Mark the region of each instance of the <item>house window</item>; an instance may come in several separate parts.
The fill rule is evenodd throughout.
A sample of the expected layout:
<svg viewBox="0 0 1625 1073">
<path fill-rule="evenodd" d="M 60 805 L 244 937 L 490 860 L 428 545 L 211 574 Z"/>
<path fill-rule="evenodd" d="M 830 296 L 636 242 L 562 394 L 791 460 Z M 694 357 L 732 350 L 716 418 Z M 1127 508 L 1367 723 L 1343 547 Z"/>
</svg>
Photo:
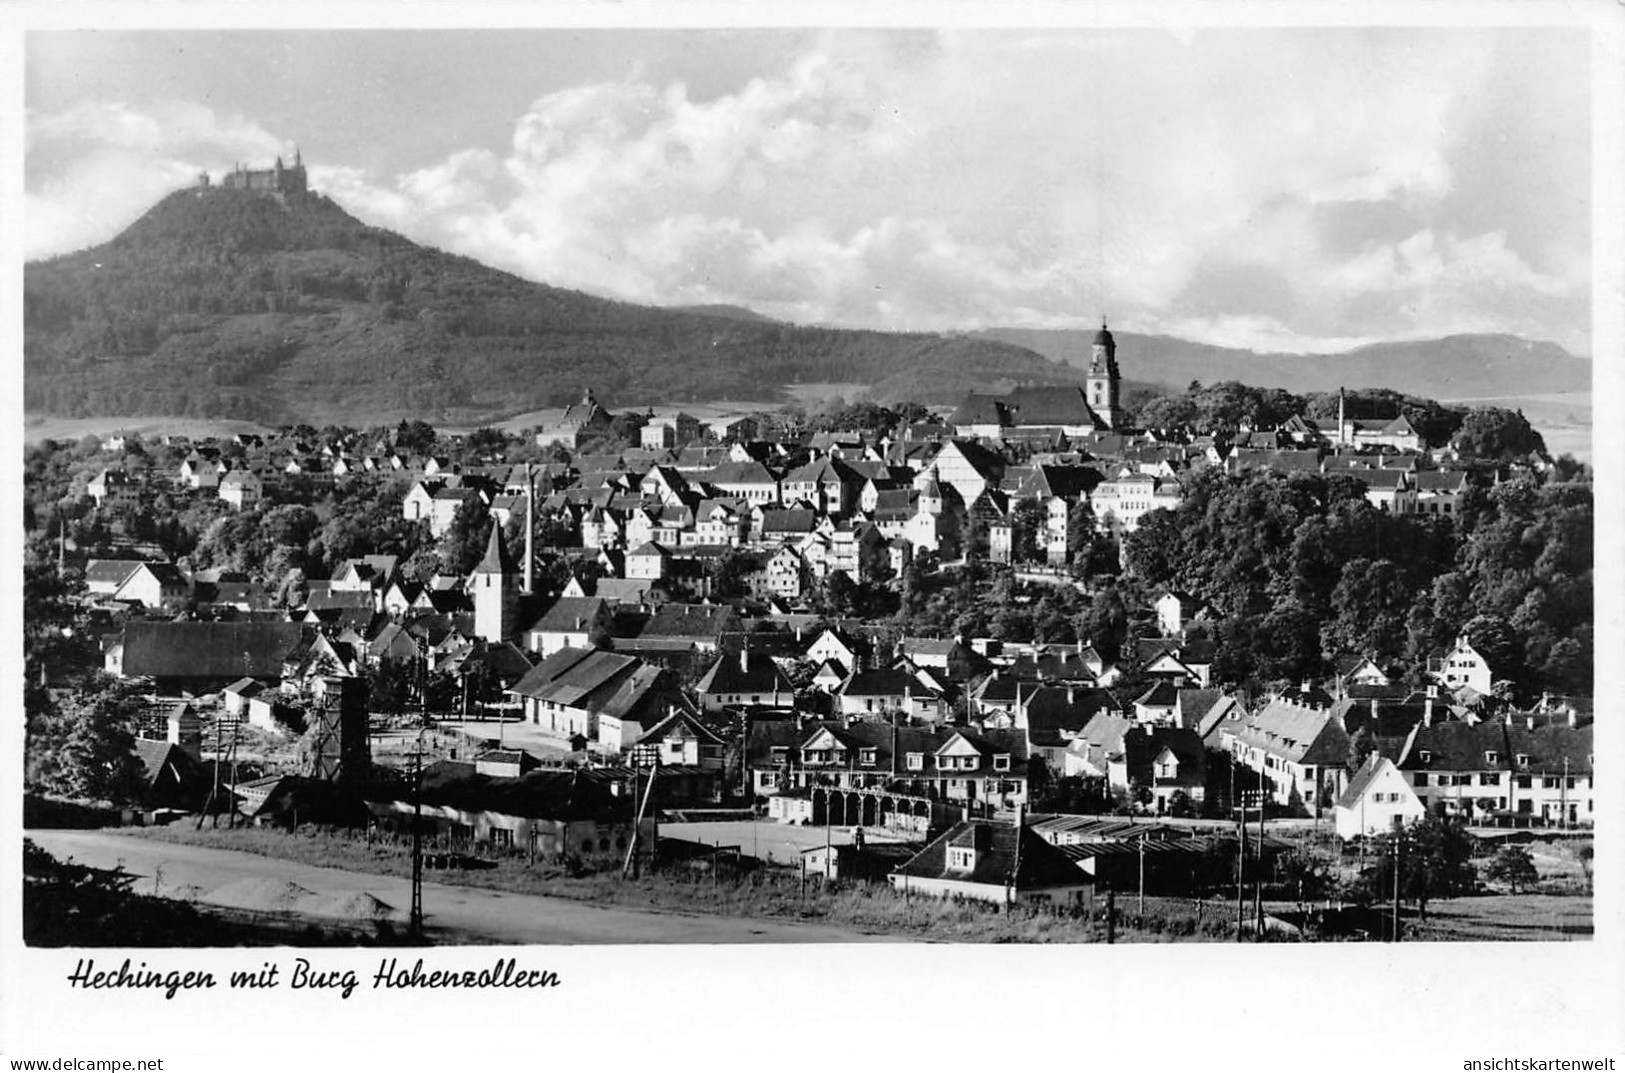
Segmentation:
<svg viewBox="0 0 1625 1073">
<path fill-rule="evenodd" d="M 779 778 L 778 773 L 769 771 L 759 773 L 759 784 L 763 789 L 777 787 Z"/>
<path fill-rule="evenodd" d="M 950 847 L 948 853 L 948 865 L 949 869 L 968 871 L 974 867 L 974 850 L 966 848 Z"/>
<path fill-rule="evenodd" d="M 1428 785 L 1428 776 L 1426 772 L 1416 772 L 1413 776 L 1413 785 L 1420 787 L 1424 787 Z"/>
<path fill-rule="evenodd" d="M 510 848 L 513 844 L 513 832 L 506 828 L 495 827 L 490 830 L 491 844 L 496 848 Z"/>
<path fill-rule="evenodd" d="M 872 748 L 865 748 L 860 751 L 860 763 L 864 765 L 872 765 L 876 763 L 877 753 L 876 749 Z"/>
<path fill-rule="evenodd" d="M 1498 786 L 1500 783 L 1500 778 L 1498 773 L 1486 773 L 1480 775 L 1480 785 L 1485 786 Z"/>
<path fill-rule="evenodd" d="M 993 769 L 996 771 L 1008 771 L 1010 768 L 1010 756 L 1007 754 L 997 754 L 993 759 Z"/>
<path fill-rule="evenodd" d="M 906 759 L 906 769 L 912 771 L 919 771 L 923 769 L 923 754 L 919 753 L 908 753 Z"/>
</svg>

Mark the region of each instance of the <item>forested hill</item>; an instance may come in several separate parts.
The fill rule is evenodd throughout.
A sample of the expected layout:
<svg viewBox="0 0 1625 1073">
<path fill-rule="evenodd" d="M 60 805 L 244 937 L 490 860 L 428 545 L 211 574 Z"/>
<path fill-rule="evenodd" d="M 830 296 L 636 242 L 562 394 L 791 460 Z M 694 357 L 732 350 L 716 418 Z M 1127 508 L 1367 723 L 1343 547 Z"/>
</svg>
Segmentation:
<svg viewBox="0 0 1625 1073">
<path fill-rule="evenodd" d="M 713 310 L 669 310 L 618 302 L 528 281 L 363 224 L 323 195 L 288 195 L 285 200 L 216 188 L 176 191 L 104 246 L 25 266 L 25 407 L 31 412 L 72 416 L 140 414 L 342 423 L 410 416 L 442 420 L 476 420 L 573 401 L 587 385 L 612 405 L 712 399 L 762 399 L 791 383 L 832 381 L 873 385 L 876 398 L 955 403 L 971 388 L 998 389 L 1019 381 L 1076 381 L 1082 373 L 1010 343 L 959 336 L 801 327 Z"/>
<path fill-rule="evenodd" d="M 1434 340 L 1383 342 L 1333 354 L 1259 352 L 1210 345 L 1162 335 L 1141 335 L 1114 329 L 1124 375 L 1181 389 L 1195 379 L 1205 384 L 1232 380 L 1296 392 L 1334 391 L 1338 388 L 1384 388 L 1429 398 L 1454 399 L 1535 395 L 1588 390 L 1591 385 L 1591 363 L 1554 344 L 1498 334 L 1456 335 Z M 1055 361 L 1076 361 L 1087 352 L 1092 331 L 1013 329 L 993 329 L 977 333 L 977 337 L 1027 347 Z"/>
</svg>

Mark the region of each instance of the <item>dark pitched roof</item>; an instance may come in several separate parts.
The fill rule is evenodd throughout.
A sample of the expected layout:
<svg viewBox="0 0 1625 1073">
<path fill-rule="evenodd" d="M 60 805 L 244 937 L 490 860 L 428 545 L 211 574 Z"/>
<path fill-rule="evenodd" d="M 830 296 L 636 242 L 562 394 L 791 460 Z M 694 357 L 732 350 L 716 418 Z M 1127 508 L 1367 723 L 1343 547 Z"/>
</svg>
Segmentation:
<svg viewBox="0 0 1625 1073">
<path fill-rule="evenodd" d="M 772 658 L 763 653 L 744 652 L 745 663 L 741 663 L 741 653 L 724 651 L 698 681 L 696 688 L 699 693 L 757 693 L 790 692 L 792 688 Z"/>
<path fill-rule="evenodd" d="M 473 572 L 477 574 L 488 574 L 493 573 L 505 576 L 516 576 L 519 571 L 510 555 L 501 531 L 502 526 L 493 522 L 491 526 L 491 533 L 484 556 Z"/>
<path fill-rule="evenodd" d="M 1107 690 L 1095 688 L 1071 688 L 1059 686 L 1044 686 L 1025 697 L 1028 738 L 1033 744 L 1059 746 L 1078 734 L 1098 712 L 1117 712 L 1117 699 Z"/>
<path fill-rule="evenodd" d="M 237 679 L 243 677 L 269 679 L 280 678 L 285 658 L 299 646 L 305 629 L 298 623 L 133 622 L 124 627 L 122 668 L 126 676 Z"/>
<path fill-rule="evenodd" d="M 1088 884 L 1090 880 L 1077 866 L 1030 828 L 983 820 L 973 820 L 958 824 L 933 841 L 907 862 L 896 869 L 895 874 L 924 878 L 951 879 L 974 883 L 1013 887 L 1019 891 Z M 975 867 L 968 873 L 948 869 L 946 852 L 950 846 L 975 848 L 976 854 Z"/>
<path fill-rule="evenodd" d="M 739 616 L 735 609 L 726 605 L 699 605 L 670 603 L 659 607 L 639 636 L 644 639 L 675 638 L 714 641 L 724 633 L 736 632 L 739 628 Z"/>
<path fill-rule="evenodd" d="M 436 765 L 425 770 L 421 795 L 424 806 L 453 808 L 471 812 L 485 811 L 520 817 L 556 820 L 630 818 L 631 807 L 627 800 L 615 797 L 606 783 L 572 771 L 543 770 L 516 777 L 487 776 L 469 773 L 470 765 Z M 369 805 L 410 809 L 409 791 L 398 798 L 383 792 L 368 796 Z"/>
<path fill-rule="evenodd" d="M 609 601 L 601 596 L 586 597 L 560 597 L 533 623 L 524 632 L 580 632 L 598 623 L 608 626 L 610 616 Z"/>
</svg>

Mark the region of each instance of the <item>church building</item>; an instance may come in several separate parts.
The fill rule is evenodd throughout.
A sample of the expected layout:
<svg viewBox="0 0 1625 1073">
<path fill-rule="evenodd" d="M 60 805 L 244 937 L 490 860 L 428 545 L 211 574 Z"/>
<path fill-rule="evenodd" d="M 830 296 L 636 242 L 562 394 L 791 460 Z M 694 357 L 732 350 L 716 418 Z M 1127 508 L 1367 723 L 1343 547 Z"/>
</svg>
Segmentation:
<svg viewBox="0 0 1625 1073">
<path fill-rule="evenodd" d="M 1003 396 L 971 393 L 949 419 L 957 436 L 995 439 L 1051 431 L 1070 437 L 1087 436 L 1102 432 L 1120 431 L 1127 422 L 1121 406 L 1121 378 L 1116 359 L 1115 341 L 1104 322 L 1092 341 L 1090 363 L 1083 385 L 1022 386 Z"/>
</svg>

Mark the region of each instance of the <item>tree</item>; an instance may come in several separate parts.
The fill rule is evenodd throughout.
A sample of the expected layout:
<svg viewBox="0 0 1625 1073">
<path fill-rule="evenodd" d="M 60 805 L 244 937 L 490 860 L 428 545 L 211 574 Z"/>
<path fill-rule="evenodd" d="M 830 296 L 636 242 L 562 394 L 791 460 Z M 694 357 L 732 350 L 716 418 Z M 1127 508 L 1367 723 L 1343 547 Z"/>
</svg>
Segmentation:
<svg viewBox="0 0 1625 1073">
<path fill-rule="evenodd" d="M 412 692 L 414 678 L 411 666 L 399 660 L 383 659 L 366 673 L 369 703 L 372 710 L 386 715 L 399 715 L 405 711 Z"/>
<path fill-rule="evenodd" d="M 394 445 L 397 450 L 422 455 L 432 451 L 436 442 L 436 433 L 433 427 L 424 421 L 402 419 L 394 434 Z"/>
<path fill-rule="evenodd" d="M 1096 521 L 1092 507 L 1087 498 L 1083 498 L 1070 507 L 1067 516 L 1066 543 L 1074 576 L 1087 577 L 1094 573 L 1096 549 Z"/>
<path fill-rule="evenodd" d="M 441 558 L 442 570 L 459 575 L 469 574 L 483 557 L 490 540 L 491 525 L 496 524 L 489 511 L 489 507 L 482 497 L 475 495 L 467 498 L 454 516 L 451 524 L 443 535 L 438 548 Z"/>
<path fill-rule="evenodd" d="M 1468 458 L 1498 461 L 1546 454 L 1546 447 L 1540 433 L 1532 428 L 1521 412 L 1492 407 L 1469 410 L 1451 441 L 1456 450 Z"/>
<path fill-rule="evenodd" d="M 1492 881 L 1505 883 L 1509 885 L 1513 894 L 1517 893 L 1520 884 L 1528 888 L 1539 881 L 1539 873 L 1528 850 L 1519 845 L 1507 845 L 1498 850 L 1486 870 L 1486 878 Z"/>
<path fill-rule="evenodd" d="M 1028 499 L 1020 502 L 1015 508 L 1010 519 L 1013 532 L 1012 561 L 1018 563 L 1042 563 L 1046 557 L 1044 537 L 1047 520 L 1047 512 L 1043 504 L 1035 499 Z"/>
<path fill-rule="evenodd" d="M 1430 814 L 1405 826 L 1398 839 L 1401 844 L 1399 861 L 1400 897 L 1415 902 L 1425 921 L 1428 902 L 1432 899 L 1470 893 L 1476 885 L 1476 872 L 1471 862 L 1472 841 L 1463 818 Z M 1395 838 L 1387 837 L 1378 842 L 1378 859 L 1360 879 L 1371 900 L 1384 900 L 1393 889 Z"/>
<path fill-rule="evenodd" d="M 1346 769 L 1351 773 L 1358 771 L 1363 766 L 1370 755 L 1377 748 L 1374 736 L 1369 726 L 1360 726 L 1349 739 L 1348 752 L 1345 762 Z"/>
<path fill-rule="evenodd" d="M 76 799 L 106 801 L 120 805 L 138 802 L 143 784 L 144 769 L 134 750 L 135 718 L 145 704 L 139 684 L 103 678 L 89 690 L 78 692 L 57 708 L 38 707 L 29 715 L 26 769 L 28 780 L 43 790 Z"/>
<path fill-rule="evenodd" d="M 721 600 L 747 595 L 747 576 L 758 564 L 756 557 L 749 552 L 736 548 L 731 548 L 712 560 L 706 568 L 711 581 L 711 595 Z"/>
<path fill-rule="evenodd" d="M 1301 912 L 1309 902 L 1325 897 L 1331 889 L 1333 882 L 1333 875 L 1326 862 L 1316 854 L 1303 849 L 1294 849 L 1283 854 L 1277 858 L 1276 871 L 1279 881 L 1297 901 Z"/>
</svg>

